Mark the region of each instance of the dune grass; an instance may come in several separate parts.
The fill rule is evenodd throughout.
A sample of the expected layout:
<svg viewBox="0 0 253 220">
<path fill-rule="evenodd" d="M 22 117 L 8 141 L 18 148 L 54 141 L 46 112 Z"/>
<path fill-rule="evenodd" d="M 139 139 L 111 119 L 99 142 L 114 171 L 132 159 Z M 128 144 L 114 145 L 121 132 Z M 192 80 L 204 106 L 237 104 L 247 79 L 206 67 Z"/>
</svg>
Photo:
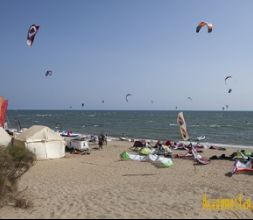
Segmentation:
<svg viewBox="0 0 253 220">
<path fill-rule="evenodd" d="M 30 203 L 24 198 L 19 198 L 18 187 L 17 188 L 18 181 L 22 175 L 23 175 L 35 164 L 36 158 L 33 153 L 26 149 L 21 147 L 10 146 L 6 148 L 0 147 L 0 207 L 12 203 L 18 207 L 24 208 L 28 207 Z"/>
</svg>

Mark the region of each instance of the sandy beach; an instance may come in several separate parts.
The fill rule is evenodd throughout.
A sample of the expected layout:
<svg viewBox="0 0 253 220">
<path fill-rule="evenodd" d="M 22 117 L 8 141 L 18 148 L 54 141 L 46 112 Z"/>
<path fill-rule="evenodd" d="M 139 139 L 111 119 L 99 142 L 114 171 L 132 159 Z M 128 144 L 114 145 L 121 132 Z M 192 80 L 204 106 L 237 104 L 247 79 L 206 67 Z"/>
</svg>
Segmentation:
<svg viewBox="0 0 253 220">
<path fill-rule="evenodd" d="M 23 194 L 32 201 L 33 205 L 30 209 L 20 209 L 7 206 L 0 209 L 0 218 L 82 218 L 146 218 L 150 219 L 167 218 L 253 218 L 253 212 L 249 210 L 238 210 L 216 211 L 202 209 L 202 199 L 205 192 L 209 199 L 236 198 L 240 193 L 246 198 L 253 199 L 252 190 L 253 179 L 252 175 L 240 174 L 228 178 L 225 174 L 232 169 L 233 161 L 213 161 L 207 166 L 193 166 L 193 160 L 173 159 L 174 165 L 169 168 L 156 168 L 149 162 L 120 161 L 120 153 L 130 148 L 134 143 L 121 141 L 112 141 L 102 150 L 92 150 L 91 155 L 66 154 L 65 158 L 54 160 L 39 161 L 20 179 L 19 190 L 25 190 Z M 208 157 L 212 155 L 231 154 L 236 149 L 228 149 L 227 151 L 205 150 L 203 155 Z"/>
</svg>

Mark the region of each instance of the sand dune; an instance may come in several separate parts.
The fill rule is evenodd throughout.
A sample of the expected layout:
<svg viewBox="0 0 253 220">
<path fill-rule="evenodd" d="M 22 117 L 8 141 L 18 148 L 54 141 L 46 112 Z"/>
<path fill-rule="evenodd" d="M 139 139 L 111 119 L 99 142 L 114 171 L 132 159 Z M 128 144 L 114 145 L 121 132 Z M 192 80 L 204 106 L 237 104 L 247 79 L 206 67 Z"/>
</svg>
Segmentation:
<svg viewBox="0 0 253 220">
<path fill-rule="evenodd" d="M 242 174 L 231 177 L 224 175 L 232 169 L 232 162 L 228 161 L 212 161 L 208 166 L 193 166 L 193 160 L 174 159 L 174 167 L 163 169 L 158 169 L 148 162 L 120 161 L 119 154 L 130 147 L 132 143 L 126 142 L 114 141 L 109 143 L 103 150 L 92 151 L 91 155 L 77 155 L 67 154 L 65 158 L 57 160 L 38 161 L 35 166 L 20 179 L 19 190 L 29 187 L 23 194 L 33 202 L 33 207 L 26 210 L 14 208 L 10 206 L 0 209 L 0 218 L 100 218 L 104 219 L 111 218 L 146 218 L 150 219 L 165 218 L 253 218 L 253 212 L 248 210 L 216 211 L 202 209 L 202 197 L 205 192 L 209 198 L 217 199 L 220 198 L 234 198 L 239 194 L 243 194 L 245 197 L 253 199 L 252 188 L 253 180 L 253 176 Z M 223 153 L 229 154 L 234 150 L 229 150 L 225 152 L 213 150 L 205 150 L 205 155 L 208 156 L 216 154 L 219 155 Z"/>
</svg>

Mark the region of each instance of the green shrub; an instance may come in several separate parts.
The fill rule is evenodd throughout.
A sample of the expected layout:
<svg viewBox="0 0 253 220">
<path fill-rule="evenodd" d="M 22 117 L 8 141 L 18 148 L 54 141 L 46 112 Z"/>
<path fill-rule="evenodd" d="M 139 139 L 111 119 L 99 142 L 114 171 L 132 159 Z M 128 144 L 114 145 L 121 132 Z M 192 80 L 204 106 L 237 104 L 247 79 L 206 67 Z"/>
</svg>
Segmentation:
<svg viewBox="0 0 253 220">
<path fill-rule="evenodd" d="M 21 147 L 9 146 L 11 147 L 3 148 L 0 147 L 0 207 L 13 200 L 16 204 L 16 202 L 21 199 L 16 198 L 18 192 L 17 185 L 19 179 L 22 175 L 28 171 L 31 166 L 33 166 L 36 159 L 35 155 L 33 153 L 26 149 Z"/>
</svg>

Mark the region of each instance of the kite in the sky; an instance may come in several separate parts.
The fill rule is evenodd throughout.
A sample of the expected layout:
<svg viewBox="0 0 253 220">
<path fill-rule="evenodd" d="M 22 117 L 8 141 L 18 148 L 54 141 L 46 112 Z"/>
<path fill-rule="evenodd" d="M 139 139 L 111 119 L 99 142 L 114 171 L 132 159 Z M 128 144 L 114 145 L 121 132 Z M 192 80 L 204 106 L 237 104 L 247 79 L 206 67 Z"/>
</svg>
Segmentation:
<svg viewBox="0 0 253 220">
<path fill-rule="evenodd" d="M 225 85 L 227 80 L 227 79 L 232 78 L 231 74 L 230 76 L 226 76 L 225 79 Z"/>
<path fill-rule="evenodd" d="M 203 21 L 201 21 L 198 25 L 196 29 L 196 33 L 200 33 L 198 32 L 200 31 L 202 27 L 207 26 L 208 30 L 208 33 L 211 33 L 213 28 L 213 25 L 211 23 L 207 23 Z"/>
<path fill-rule="evenodd" d="M 128 97 L 133 95 L 129 93 L 125 96 L 126 103 L 127 101 L 128 103 Z"/>
<path fill-rule="evenodd" d="M 84 107 L 84 103 L 82 103 L 82 107 Z"/>
<path fill-rule="evenodd" d="M 188 97 L 186 98 L 192 101 L 192 98 L 190 97 Z"/>
<path fill-rule="evenodd" d="M 102 100 L 102 104 L 103 103 L 106 101 Z"/>
<path fill-rule="evenodd" d="M 45 75 L 46 77 L 51 76 L 52 76 L 53 72 L 51 70 L 47 70 L 49 71 L 46 71 Z"/>
<path fill-rule="evenodd" d="M 228 93 L 231 93 L 232 91 L 232 89 L 230 89 L 229 88 Z"/>
<path fill-rule="evenodd" d="M 34 39 L 38 31 L 40 26 L 34 24 L 30 26 L 28 32 L 27 37 L 27 41 L 26 41 L 28 46 L 32 46 Z"/>
</svg>

